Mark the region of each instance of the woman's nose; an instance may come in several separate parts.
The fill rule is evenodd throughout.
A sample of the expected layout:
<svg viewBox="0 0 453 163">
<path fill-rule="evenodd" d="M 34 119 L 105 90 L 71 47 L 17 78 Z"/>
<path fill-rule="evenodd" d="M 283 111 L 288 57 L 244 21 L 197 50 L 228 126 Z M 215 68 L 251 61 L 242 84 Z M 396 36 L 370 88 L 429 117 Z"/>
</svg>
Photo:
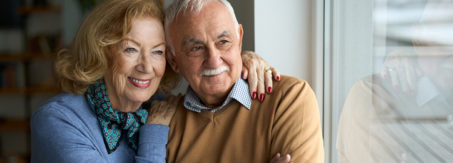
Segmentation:
<svg viewBox="0 0 453 163">
<path fill-rule="evenodd" d="M 150 73 L 152 70 L 152 63 L 150 61 L 150 56 L 149 56 L 145 54 L 141 54 L 140 58 L 138 60 L 137 70 L 140 72 L 145 73 Z"/>
</svg>

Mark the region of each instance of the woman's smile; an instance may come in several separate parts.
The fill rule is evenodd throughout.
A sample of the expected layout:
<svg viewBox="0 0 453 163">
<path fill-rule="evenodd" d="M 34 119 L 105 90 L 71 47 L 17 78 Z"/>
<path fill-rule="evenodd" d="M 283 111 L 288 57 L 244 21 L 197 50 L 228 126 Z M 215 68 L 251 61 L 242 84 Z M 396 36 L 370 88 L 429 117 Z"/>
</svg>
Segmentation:
<svg viewBox="0 0 453 163">
<path fill-rule="evenodd" d="M 152 79 L 139 79 L 131 77 L 128 77 L 128 81 L 133 85 L 138 88 L 144 88 L 142 89 L 148 88 L 151 84 Z"/>
</svg>

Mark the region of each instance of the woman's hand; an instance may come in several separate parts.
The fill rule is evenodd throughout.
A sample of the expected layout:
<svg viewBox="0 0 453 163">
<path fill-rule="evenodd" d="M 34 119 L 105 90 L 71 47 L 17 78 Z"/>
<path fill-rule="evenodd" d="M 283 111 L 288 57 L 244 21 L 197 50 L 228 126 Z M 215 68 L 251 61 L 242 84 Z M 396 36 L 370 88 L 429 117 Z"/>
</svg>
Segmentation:
<svg viewBox="0 0 453 163">
<path fill-rule="evenodd" d="M 281 158 L 280 153 L 277 153 L 271 161 L 271 163 L 289 163 L 291 158 L 289 154 L 286 155 L 282 157 Z"/>
<path fill-rule="evenodd" d="M 158 101 L 156 100 L 152 101 L 151 105 L 148 111 L 148 118 L 146 123 L 149 124 L 159 124 L 169 126 L 169 125 L 174 114 L 179 100 L 182 96 L 178 95 L 179 96 L 171 96 L 166 99 L 162 101 Z"/>
<path fill-rule="evenodd" d="M 268 63 L 263 60 L 260 56 L 255 53 L 251 51 L 243 51 L 242 54 L 243 67 L 242 72 L 242 79 L 248 79 L 249 84 L 250 88 L 250 93 L 253 99 L 258 99 L 264 102 L 265 92 L 270 93 L 272 92 L 272 81 L 273 83 L 272 75 L 276 81 L 280 81 L 280 76 L 277 70 L 269 65 Z"/>
</svg>

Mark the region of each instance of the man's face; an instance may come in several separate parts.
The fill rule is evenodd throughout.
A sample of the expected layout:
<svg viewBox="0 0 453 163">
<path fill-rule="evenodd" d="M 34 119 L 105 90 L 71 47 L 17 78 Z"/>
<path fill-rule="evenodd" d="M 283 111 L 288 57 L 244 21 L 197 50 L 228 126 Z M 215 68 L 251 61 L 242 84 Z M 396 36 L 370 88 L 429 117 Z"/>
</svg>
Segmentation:
<svg viewBox="0 0 453 163">
<path fill-rule="evenodd" d="M 242 34 L 242 27 L 236 23 L 232 16 L 227 9 L 221 2 L 213 1 L 203 8 L 199 14 L 187 12 L 181 14 L 168 26 L 167 31 L 168 40 L 174 55 L 169 54 L 169 62 L 175 71 L 180 72 L 189 83 L 192 88 L 203 101 L 207 105 L 215 105 L 223 101 L 240 75 L 242 64 L 241 56 Z"/>
</svg>

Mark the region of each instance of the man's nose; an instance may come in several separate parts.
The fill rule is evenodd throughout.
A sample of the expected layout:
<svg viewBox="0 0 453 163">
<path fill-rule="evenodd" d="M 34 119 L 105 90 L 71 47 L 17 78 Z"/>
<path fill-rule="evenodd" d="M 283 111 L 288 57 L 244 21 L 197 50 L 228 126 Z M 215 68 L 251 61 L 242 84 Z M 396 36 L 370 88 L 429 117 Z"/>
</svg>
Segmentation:
<svg viewBox="0 0 453 163">
<path fill-rule="evenodd" d="M 216 68 L 221 65 L 222 61 L 222 55 L 220 51 L 216 48 L 209 48 L 208 53 L 205 60 L 205 66 L 209 67 L 210 68 Z"/>
<path fill-rule="evenodd" d="M 139 72 L 146 73 L 150 73 L 152 70 L 152 64 L 150 58 L 150 56 L 145 53 L 142 52 L 142 53 L 138 59 L 137 69 Z"/>
</svg>

